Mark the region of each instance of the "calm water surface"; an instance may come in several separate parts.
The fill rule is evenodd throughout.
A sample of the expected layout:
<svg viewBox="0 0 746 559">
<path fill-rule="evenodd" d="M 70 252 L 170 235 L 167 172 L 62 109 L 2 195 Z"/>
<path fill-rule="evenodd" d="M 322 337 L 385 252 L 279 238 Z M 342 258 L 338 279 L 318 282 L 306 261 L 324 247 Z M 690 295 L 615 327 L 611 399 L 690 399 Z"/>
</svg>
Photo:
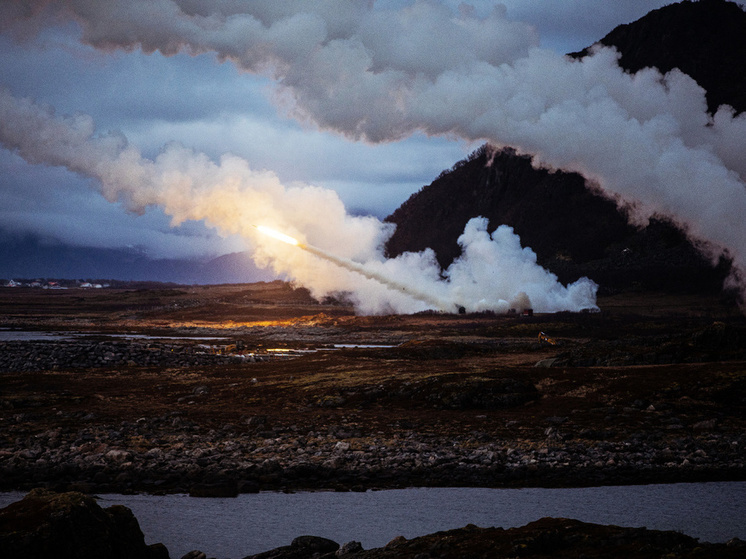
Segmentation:
<svg viewBox="0 0 746 559">
<path fill-rule="evenodd" d="M 469 523 L 483 527 L 498 526 L 505 528 L 521 526 L 545 516 L 574 518 L 581 521 L 665 530 L 677 530 L 704 541 L 723 542 L 734 537 L 746 539 L 746 482 L 709 483 L 558 489 L 530 488 L 526 489 L 431 488 L 377 491 L 362 493 L 306 492 L 291 494 L 268 492 L 241 495 L 234 499 L 201 499 L 180 495 L 157 496 L 145 495 L 100 495 L 101 507 L 124 503 L 135 513 L 148 543 L 163 542 L 173 558 L 179 558 L 192 549 L 200 549 L 210 557 L 236 559 L 288 544 L 299 535 L 318 535 L 342 543 L 353 540 L 360 541 L 365 549 L 383 546 L 399 534 L 410 538 L 438 531 L 462 527 Z M 22 493 L 0 493 L 0 507 L 23 497 Z"/>
<path fill-rule="evenodd" d="M 20 331 L 0 329 L 0 341 L 33 341 L 46 340 L 63 341 L 72 339 L 74 336 L 64 333 L 42 331 Z"/>
<path fill-rule="evenodd" d="M 226 337 L 212 336 L 160 336 L 140 334 L 119 334 L 95 332 L 63 332 L 41 331 L 25 331 L 0 329 L 0 341 L 38 341 L 42 340 L 61 341 L 66 341 L 96 336 L 95 337 L 155 340 L 226 340 Z"/>
</svg>

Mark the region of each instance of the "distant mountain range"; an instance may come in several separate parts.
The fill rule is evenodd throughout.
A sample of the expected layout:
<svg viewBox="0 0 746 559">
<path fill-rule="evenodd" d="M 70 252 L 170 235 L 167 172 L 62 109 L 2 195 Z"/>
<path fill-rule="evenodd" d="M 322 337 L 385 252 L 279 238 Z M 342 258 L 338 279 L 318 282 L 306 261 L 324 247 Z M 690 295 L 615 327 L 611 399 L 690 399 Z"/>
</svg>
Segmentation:
<svg viewBox="0 0 746 559">
<path fill-rule="evenodd" d="M 489 218 L 491 230 L 502 224 L 512 225 L 524 245 L 534 249 L 540 264 L 554 272 L 565 283 L 586 275 L 599 283 L 603 293 L 632 288 L 695 292 L 720 290 L 729 269 L 728 261 L 713 266 L 697 252 L 678 229 L 666 221 L 654 220 L 644 229 L 632 228 L 615 204 L 586 188 L 584 177 L 577 174 L 533 169 L 529 158 L 508 149 L 495 153 L 483 146 L 409 199 L 386 219 L 398 226 L 386 249 L 391 258 L 406 251 L 420 251 L 429 246 L 435 251 L 442 267 L 446 267 L 461 253 L 456 241 L 470 217 L 481 216 Z M 635 22 L 617 27 L 599 42 L 617 48 L 621 55 L 620 65 L 631 73 L 645 67 L 655 67 L 664 72 L 678 67 L 706 89 L 710 111 L 727 102 L 739 112 L 746 110 L 746 13 L 739 5 L 721 0 L 701 0 L 670 5 L 654 11 Z M 584 57 L 589 49 L 569 56 Z"/>
<path fill-rule="evenodd" d="M 245 283 L 275 279 L 275 275 L 255 267 L 249 254 L 244 252 L 233 253 L 201 261 L 181 259 L 152 259 L 138 250 L 96 248 L 44 243 L 32 236 L 20 238 L 5 235 L 0 243 L 0 279 L 23 279 L 58 278 L 92 280 L 154 281 L 187 284 Z"/>
</svg>

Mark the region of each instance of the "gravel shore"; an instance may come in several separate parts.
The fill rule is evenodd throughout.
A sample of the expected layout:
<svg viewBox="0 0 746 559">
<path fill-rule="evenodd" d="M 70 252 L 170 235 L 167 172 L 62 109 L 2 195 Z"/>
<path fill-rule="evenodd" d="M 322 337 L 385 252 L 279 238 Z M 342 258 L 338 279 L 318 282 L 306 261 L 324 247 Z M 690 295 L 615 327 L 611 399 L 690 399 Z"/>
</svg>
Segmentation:
<svg viewBox="0 0 746 559">
<path fill-rule="evenodd" d="M 25 489 L 41 486 L 62 490 L 80 490 L 88 492 L 187 492 L 201 496 L 228 496 L 260 490 L 335 489 L 341 490 L 417 486 L 565 486 L 746 479 L 746 433 L 735 437 L 707 431 L 660 441 L 665 433 L 648 433 L 623 441 L 567 441 L 558 427 L 547 427 L 545 440 L 494 440 L 489 434 L 479 432 L 448 438 L 405 430 L 391 437 L 363 435 L 352 425 L 329 426 L 324 432 L 307 431 L 298 426 L 272 428 L 263 417 L 250 417 L 244 426 L 226 425 L 219 429 L 205 430 L 176 411 L 163 416 L 112 425 L 96 425 L 94 416 L 76 418 L 84 426 L 74 432 L 58 428 L 26 437 L 25 414 L 17 414 L 5 428 L 4 444 L 0 448 L 0 490 Z"/>
</svg>

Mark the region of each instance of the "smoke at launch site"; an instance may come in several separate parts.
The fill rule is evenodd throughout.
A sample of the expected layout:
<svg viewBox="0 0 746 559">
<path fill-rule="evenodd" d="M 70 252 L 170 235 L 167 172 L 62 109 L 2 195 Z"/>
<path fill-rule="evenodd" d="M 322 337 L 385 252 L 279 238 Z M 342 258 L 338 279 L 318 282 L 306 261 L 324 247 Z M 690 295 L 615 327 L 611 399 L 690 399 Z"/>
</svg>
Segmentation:
<svg viewBox="0 0 746 559">
<path fill-rule="evenodd" d="M 532 156 L 536 166 L 580 172 L 595 189 L 624 206 L 633 222 L 643 224 L 656 213 L 673 219 L 713 261 L 725 252 L 734 262 L 734 283 L 746 265 L 746 188 L 746 158 L 742 157 L 746 118 L 723 106 L 713 115 L 708 114 L 703 89 L 677 69 L 664 75 L 650 68 L 631 75 L 619 69 L 615 50 L 601 47 L 580 61 L 540 48 L 534 28 L 509 20 L 501 7 L 484 14 L 464 6 L 454 10 L 444 4 L 418 1 L 393 10 L 353 2 L 255 2 L 240 5 L 232 2 L 70 2 L 39 2 L 6 18 L 26 27 L 73 20 L 80 27 L 81 41 L 104 51 L 160 51 L 163 55 L 213 53 L 244 71 L 269 77 L 278 108 L 291 117 L 359 142 L 391 142 L 417 133 L 513 147 Z M 145 158 L 119 134 L 99 135 L 89 117 L 56 117 L 51 110 L 3 91 L 0 140 L 31 163 L 59 165 L 97 180 L 106 198 L 136 210 L 155 204 L 164 207 L 177 223 L 190 219 L 204 220 L 226 234 L 241 234 L 253 245 L 258 263 L 288 274 L 317 294 L 349 290 L 363 312 L 414 311 L 420 303 L 359 278 L 329 272 L 329 265 L 293 249 L 260 240 L 246 228 L 259 220 L 313 244 L 422 287 L 426 283 L 438 297 L 466 302 L 473 308 L 502 308 L 525 292 L 538 310 L 576 309 L 595 304 L 595 287 L 585 280 L 566 288 L 535 264 L 535 258 L 505 227 L 489 234 L 483 221 L 470 221 L 461 239 L 463 255 L 442 278 L 430 252 L 385 261 L 380 250 L 391 230 L 375 218 L 350 217 L 335 192 L 307 185 L 282 185 L 272 171 L 253 171 L 243 159 L 226 154 L 218 162 L 182 146 L 168 144 L 155 159 Z M 529 279 L 511 281 L 525 266 Z M 481 263 L 494 263 L 484 272 Z"/>
</svg>

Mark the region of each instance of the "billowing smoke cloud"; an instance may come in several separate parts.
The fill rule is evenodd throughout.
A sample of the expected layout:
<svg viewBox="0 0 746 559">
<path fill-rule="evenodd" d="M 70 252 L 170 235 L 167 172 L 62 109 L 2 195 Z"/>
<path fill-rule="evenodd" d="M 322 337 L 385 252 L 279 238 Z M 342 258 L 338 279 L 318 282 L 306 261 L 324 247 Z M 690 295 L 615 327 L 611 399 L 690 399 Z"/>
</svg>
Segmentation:
<svg viewBox="0 0 746 559">
<path fill-rule="evenodd" d="M 452 299 L 468 301 L 474 310 L 498 310 L 505 313 L 511 308 L 518 309 L 531 308 L 544 309 L 548 308 L 577 310 L 589 307 L 588 303 L 595 300 L 597 287 L 592 281 L 583 278 L 565 288 L 557 282 L 557 277 L 536 264 L 536 254 L 529 248 L 521 247 L 519 239 L 510 227 L 504 225 L 499 227 L 490 235 L 487 229 L 488 224 L 486 218 L 475 218 L 468 222 L 462 235 L 458 241 L 462 248 L 462 255 L 445 271 L 453 290 Z M 511 300 L 500 299 L 507 293 L 511 294 Z"/>
<path fill-rule="evenodd" d="M 71 18 L 79 23 L 83 41 L 99 48 L 158 50 L 165 54 L 214 52 L 246 71 L 266 74 L 276 80 L 278 102 L 293 115 L 355 139 L 378 142 L 398 139 L 417 131 L 487 141 L 533 155 L 535 165 L 580 172 L 603 193 L 627 207 L 634 222 L 644 223 L 655 213 L 674 219 L 714 260 L 725 251 L 733 260 L 737 274 L 746 268 L 746 189 L 746 163 L 742 140 L 746 135 L 746 115 L 736 116 L 724 106 L 714 116 L 707 113 L 703 90 L 690 78 L 675 70 L 665 75 L 650 69 L 631 75 L 620 70 L 614 50 L 602 48 L 580 62 L 537 48 L 537 37 L 531 27 L 508 21 L 499 7 L 483 19 L 465 6 L 457 14 L 433 1 L 416 1 L 400 9 L 377 9 L 373 4 L 340 0 L 237 3 L 229 0 L 208 3 L 184 0 L 90 2 L 86 0 L 68 0 L 64 2 L 33 4 L 45 18 Z M 168 163 L 183 151 L 170 148 L 154 164 Z M 293 222 L 298 231 L 311 235 L 313 227 L 307 219 Z M 140 191 L 129 194 L 135 204 L 151 203 Z M 43 17 L 30 14 L 8 14 L 25 23 Z M 185 207 L 173 213 L 178 219 L 197 217 Z M 104 189 L 115 198 L 127 185 L 119 184 Z M 379 243 L 386 235 L 378 226 L 369 237 Z M 227 156 L 215 172 L 239 163 Z M 358 221 L 339 217 L 349 228 Z M 97 143 L 118 142 L 117 138 L 97 139 Z M 192 187 L 203 199 L 212 196 Z M 199 167 L 210 167 L 203 157 Z"/>
<path fill-rule="evenodd" d="M 518 237 L 501 227 L 490 241 L 484 220 L 471 222 L 461 240 L 465 255 L 449 269 L 450 281 L 444 281 L 432 250 L 387 260 L 382 255 L 382 246 L 392 232 L 392 226 L 372 217 L 350 217 L 335 192 L 307 185 L 283 186 L 273 173 L 252 171 L 244 159 L 225 154 L 217 164 L 204 155 L 175 144 L 168 145 L 154 160 L 147 159 L 121 135 L 96 136 L 92 119 L 85 115 L 56 117 L 53 110 L 14 96 L 0 88 L 0 142 L 31 163 L 56 164 L 97 180 L 107 200 L 120 202 L 134 212 L 151 205 L 160 205 L 177 224 L 185 220 L 202 220 L 225 234 L 240 234 L 250 242 L 258 265 L 270 267 L 310 288 L 317 298 L 333 292 L 346 292 L 362 313 L 413 312 L 430 308 L 454 312 L 462 305 L 467 309 L 507 311 L 511 306 L 535 304 L 537 311 L 578 310 L 595 306 L 595 285 L 584 279 L 566 288 L 559 284 L 556 278 L 537 265 L 534 253 L 521 248 Z M 305 251 L 259 233 L 254 224 L 268 225 L 294 236 L 307 247 Z M 512 281 L 501 277 L 500 270 L 511 276 Z"/>
</svg>

